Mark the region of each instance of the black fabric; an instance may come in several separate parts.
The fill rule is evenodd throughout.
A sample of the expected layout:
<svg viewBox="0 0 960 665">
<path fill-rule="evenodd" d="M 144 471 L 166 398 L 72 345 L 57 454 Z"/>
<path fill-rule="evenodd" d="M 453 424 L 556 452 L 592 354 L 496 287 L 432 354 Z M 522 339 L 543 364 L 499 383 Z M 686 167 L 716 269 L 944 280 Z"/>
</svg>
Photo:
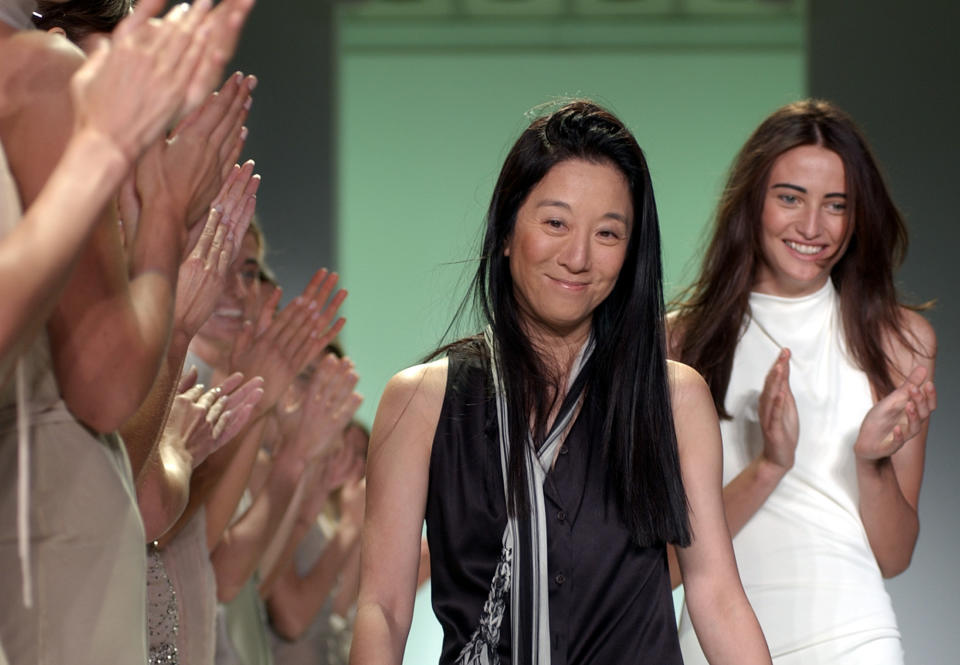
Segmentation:
<svg viewBox="0 0 960 665">
<path fill-rule="evenodd" d="M 548 518 L 547 527 L 552 665 L 610 665 L 623 664 L 681 665 L 665 547 L 638 547 L 618 516 L 613 497 L 605 492 L 606 476 L 602 451 L 590 442 L 590 416 L 583 412 L 574 424 L 545 483 L 544 494 Z M 507 519 L 501 475 L 495 406 L 483 344 L 470 342 L 450 350 L 446 393 L 432 448 L 426 518 L 431 560 L 433 607 L 445 634 L 440 664 L 452 663 L 476 629 L 501 549 L 501 539 Z M 511 662 L 509 608 L 501 626 L 500 660 L 505 665 Z"/>
</svg>

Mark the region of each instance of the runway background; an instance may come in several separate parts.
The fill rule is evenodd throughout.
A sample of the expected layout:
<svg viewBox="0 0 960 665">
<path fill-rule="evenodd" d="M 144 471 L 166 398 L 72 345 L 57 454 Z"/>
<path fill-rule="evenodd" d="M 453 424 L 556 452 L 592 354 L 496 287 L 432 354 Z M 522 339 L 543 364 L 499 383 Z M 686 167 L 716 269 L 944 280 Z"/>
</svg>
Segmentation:
<svg viewBox="0 0 960 665">
<path fill-rule="evenodd" d="M 928 443 L 927 473 L 921 500 L 921 535 L 911 569 L 888 584 L 900 622 L 909 664 L 957 663 L 960 578 L 956 573 L 960 503 L 956 490 L 958 363 L 957 263 L 950 255 L 958 244 L 958 139 L 960 50 L 951 34 L 960 24 L 960 11 L 948 2 L 788 0 L 381 0 L 340 5 L 310 0 L 260 0 L 243 40 L 236 65 L 261 77 L 252 112 L 248 148 L 264 178 L 258 206 L 271 248 L 269 259 L 291 296 L 320 264 L 337 268 L 350 295 L 344 308 L 349 321 L 342 337 L 362 376 L 360 389 L 367 398 L 360 416 L 370 423 L 385 380 L 437 344 L 472 272 L 484 213 L 501 161 L 534 106 L 563 96 L 590 96 L 614 109 L 634 131 L 648 155 L 660 212 L 668 292 L 673 292 L 692 275 L 701 238 L 731 159 L 749 132 L 771 109 L 806 94 L 831 98 L 852 113 L 868 134 L 911 229 L 911 253 L 900 275 L 902 290 L 917 301 L 938 298 L 930 316 L 941 340 L 937 380 L 940 402 Z M 435 663 L 440 638 L 426 592 L 420 592 L 405 663 Z"/>
</svg>

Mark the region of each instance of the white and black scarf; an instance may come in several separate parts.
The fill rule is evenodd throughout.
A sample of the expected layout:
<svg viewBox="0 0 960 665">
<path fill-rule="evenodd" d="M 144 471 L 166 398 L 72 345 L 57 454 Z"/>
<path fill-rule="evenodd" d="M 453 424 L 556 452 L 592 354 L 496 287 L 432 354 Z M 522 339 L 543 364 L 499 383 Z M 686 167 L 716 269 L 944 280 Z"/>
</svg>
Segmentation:
<svg viewBox="0 0 960 665">
<path fill-rule="evenodd" d="M 502 479 L 508 519 L 503 535 L 501 554 L 480 619 L 480 624 L 458 656 L 457 665 L 500 665 L 497 650 L 508 589 L 510 601 L 512 660 L 513 664 L 549 665 L 551 661 L 550 643 L 546 516 L 544 503 L 543 484 L 557 451 L 578 409 L 583 382 L 576 382 L 594 347 L 592 336 L 580 351 L 573 364 L 567 384 L 570 391 L 541 448 L 537 451 L 529 432 L 525 448 L 525 475 L 527 487 L 529 519 L 520 519 L 509 511 L 508 467 L 511 447 L 506 393 L 499 370 L 499 357 L 490 327 L 483 332 L 490 359 L 491 378 L 496 400 Z"/>
</svg>

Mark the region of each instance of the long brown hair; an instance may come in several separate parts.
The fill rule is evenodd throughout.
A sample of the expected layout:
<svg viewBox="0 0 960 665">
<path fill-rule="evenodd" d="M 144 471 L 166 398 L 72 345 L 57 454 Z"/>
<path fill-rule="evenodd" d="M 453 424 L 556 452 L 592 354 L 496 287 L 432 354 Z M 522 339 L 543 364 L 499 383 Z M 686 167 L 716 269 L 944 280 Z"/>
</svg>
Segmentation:
<svg viewBox="0 0 960 665">
<path fill-rule="evenodd" d="M 889 334 L 916 352 L 915 342 L 905 337 L 893 274 L 906 254 L 908 240 L 905 222 L 893 202 L 867 142 L 848 115 L 827 101 L 805 100 L 779 108 L 756 129 L 736 156 L 716 212 L 712 234 L 698 278 L 672 303 L 676 313 L 672 323 L 671 355 L 699 370 L 709 384 L 717 410 L 725 419 L 731 416 L 723 408 L 735 351 L 749 306 L 749 295 L 763 257 L 760 236 L 761 218 L 767 181 L 775 160 L 785 152 L 799 146 L 817 145 L 837 153 L 844 165 L 851 234 L 847 250 L 831 270 L 831 278 L 839 294 L 845 338 L 852 357 L 867 375 L 876 397 L 883 396 L 894 390 L 893 366 L 882 344 Z"/>
</svg>

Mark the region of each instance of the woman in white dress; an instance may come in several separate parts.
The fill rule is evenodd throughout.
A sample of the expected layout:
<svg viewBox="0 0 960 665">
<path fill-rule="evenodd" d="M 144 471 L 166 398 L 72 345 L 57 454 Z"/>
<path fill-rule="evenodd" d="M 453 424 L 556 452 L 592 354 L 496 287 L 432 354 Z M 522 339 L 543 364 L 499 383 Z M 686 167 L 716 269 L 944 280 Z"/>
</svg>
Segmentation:
<svg viewBox="0 0 960 665">
<path fill-rule="evenodd" d="M 937 401 L 933 384 L 935 334 L 917 308 L 900 303 L 892 276 L 908 245 L 906 230 L 866 143 L 850 118 L 826 101 L 803 101 L 778 109 L 752 134 L 733 164 L 700 275 L 686 293 L 670 323 L 671 354 L 704 374 L 723 422 L 725 507 L 742 580 L 777 665 L 829 663 L 903 663 L 899 632 L 883 579 L 903 572 L 909 564 L 918 534 L 917 510 L 928 422 Z M 705 662 L 684 610 L 680 631 L 685 663 Z"/>
</svg>

